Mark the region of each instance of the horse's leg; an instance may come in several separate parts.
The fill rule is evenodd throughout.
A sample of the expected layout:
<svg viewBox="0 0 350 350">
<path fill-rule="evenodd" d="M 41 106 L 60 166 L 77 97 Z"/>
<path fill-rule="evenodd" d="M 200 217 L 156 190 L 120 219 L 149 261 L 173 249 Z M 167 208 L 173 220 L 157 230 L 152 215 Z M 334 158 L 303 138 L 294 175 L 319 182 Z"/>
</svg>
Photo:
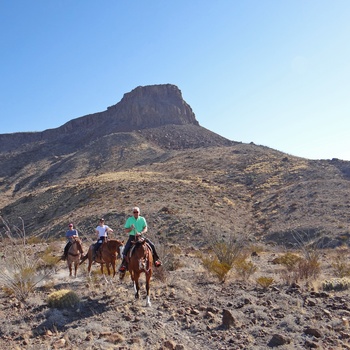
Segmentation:
<svg viewBox="0 0 350 350">
<path fill-rule="evenodd" d="M 146 306 L 151 306 L 150 297 L 150 292 L 149 294 L 150 286 L 151 273 L 152 275 L 151 271 L 148 273 L 146 273 L 146 293 L 147 291 L 146 296 Z"/>
<path fill-rule="evenodd" d="M 138 299 L 139 299 L 139 288 L 140 290 L 139 283 L 139 274 L 135 274 L 133 281 L 134 281 L 134 282 L 135 298 Z"/>
<path fill-rule="evenodd" d="M 89 255 L 88 260 L 89 258 L 88 267 L 88 271 L 89 279 L 91 279 L 91 269 L 92 263 L 92 259 Z"/>
<path fill-rule="evenodd" d="M 104 263 L 101 263 L 101 273 L 103 276 L 107 284 L 108 282 L 108 281 L 105 274 L 104 275 L 104 271 L 103 267 Z M 108 264 L 106 264 L 107 269 L 108 271 Z"/>
<path fill-rule="evenodd" d="M 111 263 L 112 264 L 113 276 L 114 277 L 116 273 L 116 259 L 113 259 Z"/>
<path fill-rule="evenodd" d="M 69 270 L 69 275 L 71 278 L 72 274 L 72 263 L 67 261 L 67 265 Z"/>
<path fill-rule="evenodd" d="M 76 261 L 74 265 L 75 270 L 75 274 L 74 277 L 77 277 L 77 272 L 79 261 Z"/>
</svg>

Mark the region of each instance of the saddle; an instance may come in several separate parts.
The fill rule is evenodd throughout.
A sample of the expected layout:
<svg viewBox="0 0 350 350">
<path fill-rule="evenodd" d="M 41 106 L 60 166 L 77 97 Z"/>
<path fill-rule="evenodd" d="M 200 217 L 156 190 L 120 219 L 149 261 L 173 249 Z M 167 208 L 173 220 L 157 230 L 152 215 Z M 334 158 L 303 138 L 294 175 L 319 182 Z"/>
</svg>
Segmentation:
<svg viewBox="0 0 350 350">
<path fill-rule="evenodd" d="M 135 240 L 131 241 L 132 245 L 126 257 L 125 258 L 127 263 L 129 263 L 129 259 L 130 259 L 133 253 L 136 246 L 136 245 L 140 244 L 144 244 L 145 243 L 153 254 L 153 251 L 151 247 L 146 240 L 141 234 L 136 234 L 135 236 Z"/>
<path fill-rule="evenodd" d="M 102 260 L 102 248 L 103 244 L 104 244 L 108 241 L 108 237 L 104 237 L 102 240 L 102 244 L 100 245 L 96 251 L 95 251 L 95 247 L 97 243 L 95 243 L 93 244 L 95 253 L 95 259 L 97 258 L 101 260 Z"/>
</svg>

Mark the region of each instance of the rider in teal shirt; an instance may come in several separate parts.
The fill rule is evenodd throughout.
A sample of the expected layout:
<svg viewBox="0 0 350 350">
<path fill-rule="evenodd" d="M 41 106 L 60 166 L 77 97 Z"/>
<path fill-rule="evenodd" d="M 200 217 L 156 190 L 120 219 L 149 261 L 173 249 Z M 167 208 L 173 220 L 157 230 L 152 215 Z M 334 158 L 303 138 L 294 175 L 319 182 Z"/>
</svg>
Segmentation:
<svg viewBox="0 0 350 350">
<path fill-rule="evenodd" d="M 133 216 L 129 217 L 126 222 L 124 226 L 125 232 L 129 234 L 129 237 L 127 242 L 125 245 L 123 252 L 123 260 L 121 266 L 119 270 L 121 272 L 125 272 L 127 268 L 126 257 L 132 243 L 131 242 L 135 240 L 135 236 L 137 233 L 144 234 L 147 232 L 147 224 L 146 219 L 142 216 L 140 216 L 140 211 L 139 207 L 133 207 Z M 158 267 L 162 264 L 159 258 L 154 245 L 148 238 L 144 238 L 151 247 L 153 252 L 153 258 L 155 266 Z"/>
</svg>

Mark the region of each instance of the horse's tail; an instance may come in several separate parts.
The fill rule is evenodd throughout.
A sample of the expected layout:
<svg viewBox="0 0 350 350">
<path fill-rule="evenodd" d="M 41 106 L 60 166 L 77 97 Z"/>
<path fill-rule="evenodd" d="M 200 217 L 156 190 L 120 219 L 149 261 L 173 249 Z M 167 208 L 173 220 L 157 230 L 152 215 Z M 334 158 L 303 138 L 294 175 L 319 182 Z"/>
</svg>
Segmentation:
<svg viewBox="0 0 350 350">
<path fill-rule="evenodd" d="M 88 257 L 88 252 L 81 260 L 79 264 L 80 266 Z"/>
</svg>

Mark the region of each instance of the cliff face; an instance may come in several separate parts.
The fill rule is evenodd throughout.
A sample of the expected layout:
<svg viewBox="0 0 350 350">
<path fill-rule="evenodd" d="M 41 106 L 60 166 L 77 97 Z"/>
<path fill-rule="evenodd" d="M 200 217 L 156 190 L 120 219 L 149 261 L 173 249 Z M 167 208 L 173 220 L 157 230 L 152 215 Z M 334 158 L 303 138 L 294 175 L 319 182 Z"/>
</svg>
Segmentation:
<svg viewBox="0 0 350 350">
<path fill-rule="evenodd" d="M 125 94 L 121 101 L 115 105 L 108 107 L 106 111 L 101 112 L 88 115 L 71 120 L 60 127 L 39 132 L 4 134 L 0 135 L 0 152 L 13 150 L 25 144 L 59 140 L 73 135 L 81 143 L 81 139 L 99 137 L 110 133 L 123 132 L 151 128 L 167 125 L 188 125 L 186 124 L 200 126 L 190 106 L 183 100 L 181 92 L 178 87 L 170 84 L 163 85 L 157 85 L 138 87 L 130 92 Z"/>
<path fill-rule="evenodd" d="M 135 129 L 151 128 L 171 124 L 179 125 L 188 124 L 199 125 L 191 108 L 183 99 L 181 92 L 176 86 L 168 84 L 166 85 L 159 85 L 148 87 L 138 87 L 124 95 L 123 99 L 118 104 L 108 108 L 108 120 L 118 127 L 128 131 Z"/>
</svg>

